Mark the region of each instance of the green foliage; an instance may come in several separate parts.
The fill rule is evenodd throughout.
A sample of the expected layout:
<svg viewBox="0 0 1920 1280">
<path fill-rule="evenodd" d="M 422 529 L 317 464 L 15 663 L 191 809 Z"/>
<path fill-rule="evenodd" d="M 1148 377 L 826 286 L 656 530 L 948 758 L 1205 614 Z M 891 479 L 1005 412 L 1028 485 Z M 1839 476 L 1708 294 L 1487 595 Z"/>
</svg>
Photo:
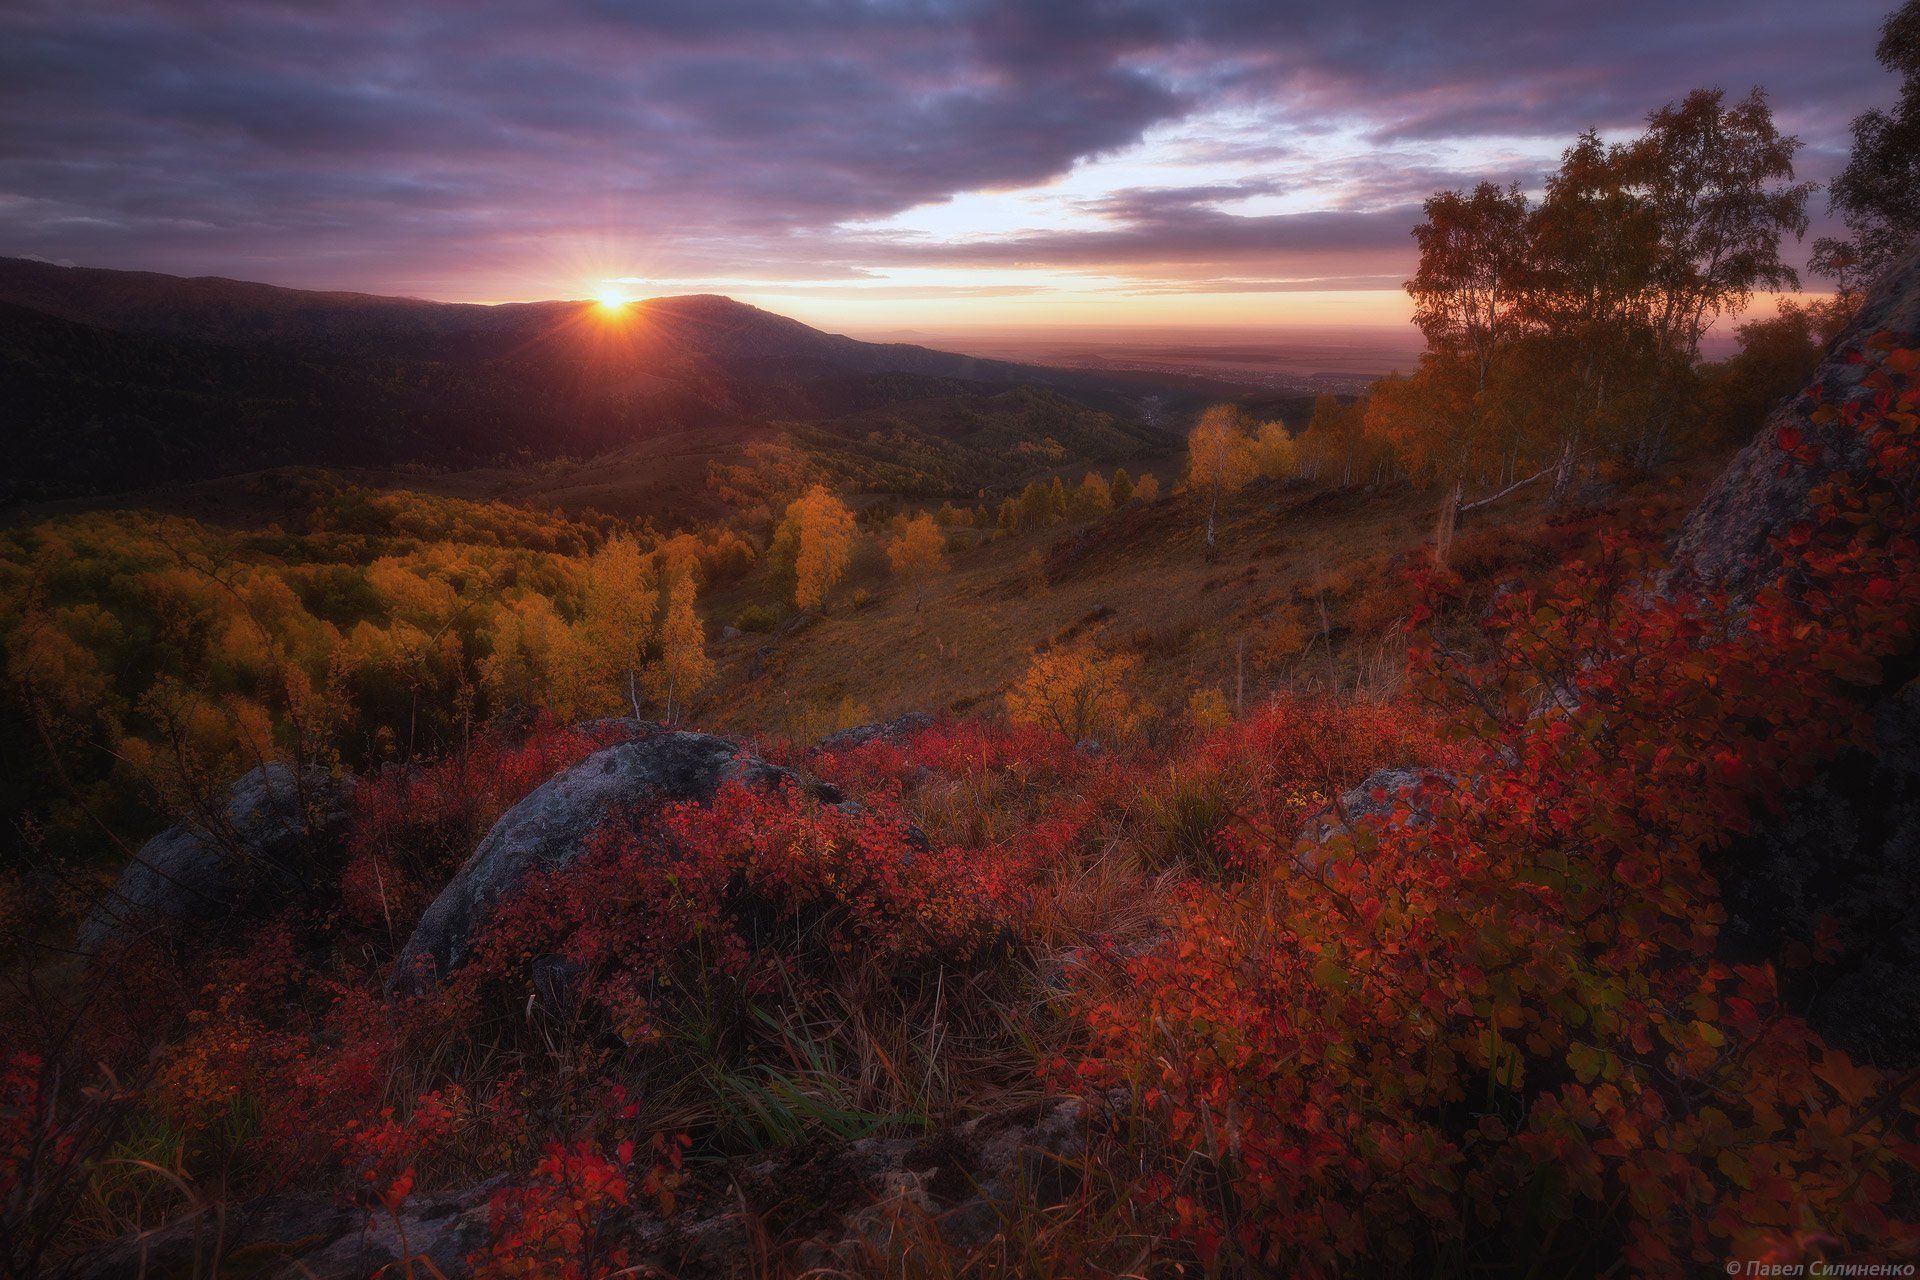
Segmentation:
<svg viewBox="0 0 1920 1280">
<path fill-rule="evenodd" d="M 779 611 L 771 605 L 750 605 L 743 609 L 736 615 L 733 625 L 740 631 L 751 634 L 767 634 L 772 632 L 778 624 L 780 617 Z"/>
</svg>

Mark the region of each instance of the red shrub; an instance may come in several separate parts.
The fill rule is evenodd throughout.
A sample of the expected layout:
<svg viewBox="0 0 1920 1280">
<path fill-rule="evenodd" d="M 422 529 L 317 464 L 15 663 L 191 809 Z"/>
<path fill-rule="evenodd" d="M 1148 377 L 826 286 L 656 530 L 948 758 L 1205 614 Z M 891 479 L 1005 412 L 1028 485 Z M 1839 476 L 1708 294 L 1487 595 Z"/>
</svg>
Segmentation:
<svg viewBox="0 0 1920 1280">
<path fill-rule="evenodd" d="M 428 765 L 410 769 L 392 769 L 366 781 L 355 793 L 356 815 L 342 887 L 344 906 L 357 923 L 403 935 L 500 815 L 548 779 L 600 749 L 630 736 L 617 722 L 594 728 L 560 726 L 548 719 L 516 744 L 492 733 L 479 737 L 465 750 Z"/>
<path fill-rule="evenodd" d="M 43 1063 L 38 1055 L 10 1050 L 0 1062 L 0 1204 L 11 1200 L 26 1174 L 28 1166 L 40 1141 L 44 1120 L 40 1089 Z"/>
<path fill-rule="evenodd" d="M 657 1035 L 656 1005 L 673 972 L 726 975 L 752 986 L 772 963 L 806 959 L 812 953 L 857 953 L 888 966 L 937 958 L 962 961 L 999 936 L 1014 915 L 1023 882 L 1017 863 L 980 852 L 918 848 L 903 821 L 821 805 L 785 787 L 768 793 L 730 784 L 709 805 L 679 804 L 641 822 L 613 822 L 590 839 L 587 854 L 563 871 L 532 877 L 491 920 L 466 971 L 468 985 L 501 976 L 542 955 L 561 953 L 582 967 L 586 989 L 629 1043 L 644 1043 Z"/>
<path fill-rule="evenodd" d="M 1179 768 L 1188 786 L 1200 781 L 1227 794 L 1234 821 L 1225 834 L 1232 860 L 1258 866 L 1290 850 L 1304 818 L 1327 807 L 1338 796 L 1381 767 L 1415 764 L 1441 768 L 1458 763 L 1462 753 L 1442 741 L 1437 725 L 1427 713 L 1404 704 L 1284 697 L 1268 703 L 1243 720 L 1216 731 L 1201 742 Z"/>
<path fill-rule="evenodd" d="M 930 776 L 961 782 L 977 782 L 990 777 L 1007 778 L 1029 787 L 1052 787 L 1069 782 L 1084 783 L 1112 769 L 1113 757 L 1079 751 L 1073 742 L 1052 730 L 1032 725 L 1006 725 L 973 720 L 940 722 L 904 740 L 878 740 L 822 758 L 818 763 L 822 775 L 868 798 L 898 794 Z"/>
<path fill-rule="evenodd" d="M 1920 585 L 1920 503 L 1912 485 L 1920 410 L 1913 353 L 1894 353 L 1879 374 L 1880 399 L 1845 411 L 1876 459 L 1870 477 L 1816 490 L 1817 523 L 1787 532 L 1788 570 L 1744 613 L 1717 599 L 1673 603 L 1644 592 L 1648 561 L 1619 544 L 1541 593 L 1516 594 L 1499 613 L 1500 655 L 1486 667 L 1462 670 L 1426 653 L 1420 661 L 1479 710 L 1464 781 L 1420 797 L 1425 820 L 1365 827 L 1329 842 L 1312 871 L 1279 859 L 1246 885 L 1192 890 L 1167 944 L 1128 963 L 1123 980 L 1086 994 L 1081 1010 L 1089 1045 L 1074 1071 L 1092 1086 L 1129 1085 L 1149 1110 L 1163 1148 L 1159 1189 L 1170 1224 L 1200 1248 L 1310 1273 L 1514 1265 L 1554 1274 L 1604 1269 L 1619 1249 L 1637 1274 L 1690 1275 L 1740 1259 L 1825 1252 L 1879 1257 L 1915 1230 L 1893 1217 L 1894 1190 L 1920 1163 L 1914 1085 L 1852 1062 L 1781 1008 L 1769 967 L 1729 967 L 1711 958 L 1721 911 L 1700 854 L 1750 825 L 1756 809 L 1860 735 L 1855 687 L 1879 680 L 1881 659 L 1909 650 Z"/>
<path fill-rule="evenodd" d="M 490 1244 L 471 1259 L 476 1280 L 598 1280 L 624 1273 L 629 1261 L 625 1248 L 613 1241 L 609 1229 L 614 1213 L 629 1206 L 630 1190 L 626 1171 L 632 1160 L 632 1143 L 625 1144 L 619 1160 L 611 1159 L 582 1143 L 571 1146 L 551 1145 L 526 1183 L 496 1192 L 490 1207 Z"/>
<path fill-rule="evenodd" d="M 380 1209 L 395 1216 L 414 1186 L 417 1162 L 435 1153 L 455 1132 L 465 1101 L 458 1088 L 421 1095 L 403 1120 L 396 1117 L 393 1107 L 383 1108 L 373 1122 L 348 1121 L 337 1143 L 353 1180 L 356 1199 L 370 1211 Z"/>
</svg>

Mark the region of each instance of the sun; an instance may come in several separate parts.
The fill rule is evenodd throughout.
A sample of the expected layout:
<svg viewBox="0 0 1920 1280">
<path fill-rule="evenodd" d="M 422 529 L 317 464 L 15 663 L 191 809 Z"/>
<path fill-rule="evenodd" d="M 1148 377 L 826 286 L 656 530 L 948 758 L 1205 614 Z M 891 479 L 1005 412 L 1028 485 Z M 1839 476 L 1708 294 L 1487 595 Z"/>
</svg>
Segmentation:
<svg viewBox="0 0 1920 1280">
<path fill-rule="evenodd" d="M 607 285 L 601 287 L 595 295 L 597 304 L 602 310 L 610 313 L 623 311 L 632 300 L 624 290 L 616 286 Z"/>
</svg>

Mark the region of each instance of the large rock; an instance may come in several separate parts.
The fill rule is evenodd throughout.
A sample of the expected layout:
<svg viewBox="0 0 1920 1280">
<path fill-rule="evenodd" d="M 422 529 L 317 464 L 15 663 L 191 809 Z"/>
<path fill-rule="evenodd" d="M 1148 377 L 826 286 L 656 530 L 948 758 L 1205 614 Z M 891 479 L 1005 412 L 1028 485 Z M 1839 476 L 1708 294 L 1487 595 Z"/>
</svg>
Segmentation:
<svg viewBox="0 0 1920 1280">
<path fill-rule="evenodd" d="M 90 1250 L 52 1271 L 57 1280 L 116 1280 L 137 1276 L 161 1277 L 199 1275 L 218 1256 L 220 1275 L 271 1277 L 275 1280 L 373 1280 L 374 1276 L 441 1275 L 453 1280 L 473 1274 L 467 1257 L 487 1243 L 490 1196 L 503 1180 L 496 1179 L 458 1191 L 412 1198 L 402 1205 L 397 1218 L 382 1210 L 366 1211 L 334 1200 L 274 1195 L 226 1207 L 220 1214 L 205 1213 L 155 1231 L 130 1236 Z"/>
<path fill-rule="evenodd" d="M 299 773 L 283 763 L 259 766 L 239 779 L 215 807 L 152 838 L 137 852 L 106 899 L 89 914 L 78 932 L 77 949 L 90 955 L 108 945 L 126 941 L 145 930 L 190 924 L 215 925 L 308 892 L 331 875 L 337 843 L 351 816 L 352 781 L 313 767 Z"/>
<path fill-rule="evenodd" d="M 1416 766 L 1390 766 L 1377 769 L 1360 783 L 1341 795 L 1339 804 L 1314 813 L 1304 823 L 1296 844 L 1296 857 L 1314 854 L 1335 836 L 1349 834 L 1359 827 L 1383 825 L 1399 807 L 1407 806 L 1406 821 L 1419 824 L 1428 820 L 1414 804 L 1425 789 L 1451 784 L 1454 776 L 1446 771 Z M 1317 866 L 1317 856 L 1307 860 Z"/>
<path fill-rule="evenodd" d="M 1753 441 L 1736 457 L 1684 525 L 1675 544 L 1666 584 L 1675 589 L 1725 587 L 1737 598 L 1747 597 L 1772 577 L 1780 565 L 1769 541 L 1808 514 L 1808 491 L 1834 471 L 1859 471 L 1867 457 L 1859 434 L 1839 423 L 1815 423 L 1811 414 L 1822 403 L 1836 405 L 1864 394 L 1860 386 L 1866 367 L 1858 358 L 1875 336 L 1889 333 L 1900 346 L 1920 347 L 1920 255 L 1914 255 L 1881 280 L 1851 325 L 1838 337 L 1802 392 L 1773 411 Z M 1782 428 L 1793 428 L 1821 454 L 1816 466 L 1799 465 L 1790 459 L 1778 440 Z"/>
<path fill-rule="evenodd" d="M 607 1241 L 624 1247 L 639 1274 L 710 1280 L 764 1274 L 755 1250 L 756 1231 L 777 1216 L 796 1263 L 840 1275 L 889 1247 L 896 1214 L 927 1218 L 951 1242 L 963 1248 L 986 1243 L 1005 1216 L 1024 1206 L 1056 1206 L 1072 1191 L 1089 1130 L 1117 1097 L 1086 1103 L 1077 1099 L 1053 1100 L 977 1117 L 930 1135 L 811 1144 L 742 1157 L 702 1172 L 704 1187 L 679 1214 L 662 1219 L 642 1197 L 604 1222 Z M 413 1274 L 465 1280 L 474 1274 L 470 1259 L 489 1241 L 489 1201 L 506 1180 L 497 1177 L 464 1189 L 420 1194 L 403 1203 L 396 1218 L 320 1198 L 269 1196 L 97 1247 L 52 1270 L 58 1280 L 116 1280 L 124 1276 L 196 1275 L 217 1253 L 221 1275 L 271 1276 L 272 1280 L 369 1280 Z"/>
<path fill-rule="evenodd" d="M 929 1222 L 948 1243 L 963 1251 L 985 1245 L 1008 1218 L 1018 1212 L 1045 1211 L 1063 1202 L 1074 1190 L 1090 1130 L 1103 1120 L 1099 1113 L 1120 1100 L 1117 1094 L 1100 1100 L 1055 1099 L 1004 1112 L 986 1114 L 921 1138 L 865 1139 L 795 1165 L 790 1156 L 767 1161 L 747 1175 L 736 1171 L 734 1184 L 749 1207 L 808 1174 L 827 1177 L 857 1191 L 850 1203 L 824 1216 L 825 1220 L 795 1251 L 797 1259 L 824 1274 L 853 1274 L 863 1259 L 884 1256 L 901 1216 Z"/>
<path fill-rule="evenodd" d="M 464 865 L 423 914 L 400 956 L 395 984 L 402 989 L 417 989 L 465 961 L 475 929 L 492 905 L 534 870 L 564 867 L 579 857 L 587 837 L 613 814 L 639 814 L 677 801 L 709 802 L 724 783 L 735 781 L 762 788 L 788 782 L 833 805 L 844 801 L 836 789 L 760 759 L 727 740 L 691 731 L 667 732 L 605 748 L 548 781 L 501 817 Z"/>
<path fill-rule="evenodd" d="M 1842 757 L 1810 785 L 1787 795 L 1752 834 L 1735 841 L 1714 859 L 1729 917 L 1720 937 L 1723 955 L 1735 960 L 1769 960 L 1814 944 L 1822 935 L 1838 954 L 1809 965 L 1786 965 L 1780 975 L 1791 1004 L 1805 1008 L 1816 1030 L 1854 1055 L 1890 1068 L 1920 1064 L 1920 682 L 1913 682 L 1875 708 L 1873 751 Z"/>
<path fill-rule="evenodd" d="M 887 721 L 861 725 L 838 731 L 821 739 L 814 749 L 818 752 L 831 753 L 852 750 L 877 741 L 891 743 L 905 741 L 934 726 L 936 718 L 924 712 L 911 712 Z"/>
<path fill-rule="evenodd" d="M 1887 1065 L 1920 1064 L 1920 694 L 1910 657 L 1862 700 L 1874 718 L 1874 749 L 1830 761 L 1810 785 L 1778 798 L 1752 834 L 1736 840 L 1713 859 L 1729 920 L 1721 934 L 1722 954 L 1740 960 L 1773 960 L 1807 951 L 1819 932 L 1837 946 L 1838 957 L 1782 967 L 1782 980 L 1792 1007 L 1804 1009 L 1824 1037 L 1856 1054 Z M 1780 570 L 1771 540 L 1810 515 L 1808 492 L 1835 472 L 1862 474 L 1869 458 L 1861 435 L 1843 423 L 1812 421 L 1814 408 L 1878 394 L 1862 386 L 1870 343 L 1920 348 L 1920 255 L 1914 255 L 1881 279 L 1848 329 L 1838 337 L 1804 392 L 1777 408 L 1683 526 L 1665 584 L 1671 589 L 1726 588 L 1736 600 L 1750 597 Z M 1791 428 L 1819 453 L 1812 467 L 1790 459 L 1778 440 L 1781 428 Z"/>
</svg>

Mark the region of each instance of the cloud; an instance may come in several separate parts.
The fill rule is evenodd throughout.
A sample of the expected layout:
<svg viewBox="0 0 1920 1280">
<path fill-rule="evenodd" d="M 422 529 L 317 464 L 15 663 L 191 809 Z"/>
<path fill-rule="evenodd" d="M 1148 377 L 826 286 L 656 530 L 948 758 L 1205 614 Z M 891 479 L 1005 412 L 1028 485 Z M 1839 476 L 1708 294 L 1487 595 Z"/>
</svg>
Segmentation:
<svg viewBox="0 0 1920 1280">
<path fill-rule="evenodd" d="M 259 0 L 18 0 L 0 10 L 0 252 L 307 284 L 471 296 L 551 293 L 582 272 L 782 280 L 897 263 L 1114 270 L 1152 288 L 1183 279 L 1387 278 L 1397 273 L 1419 196 L 1463 171 L 1463 156 L 1516 166 L 1512 139 L 1564 139 L 1582 127 L 1622 128 L 1696 84 L 1768 84 L 1785 124 L 1806 134 L 1823 172 L 1843 153 L 1846 118 L 1892 88 L 1873 68 L 1870 44 L 1886 0 L 1756 0 L 1740 7 L 1562 0 L 1389 0 L 1343 5 L 1291 0 L 581 0 L 533 5 L 509 0 L 322 0 L 296 5 Z M 1157 147 L 1165 182 L 1117 176 L 1109 190 L 1072 198 L 1059 226 L 937 243 L 870 224 L 965 193 L 1037 188 Z"/>
<path fill-rule="evenodd" d="M 1207 294 L 1279 294 L 1304 292 L 1398 290 L 1406 273 L 1402 271 L 1343 276 L 1296 277 L 1268 279 L 1190 277 L 1141 285 L 1127 290 L 1128 294 L 1153 295 L 1202 293 Z"/>
<path fill-rule="evenodd" d="M 1410 245 L 1409 229 L 1420 217 L 1410 205 L 1369 212 L 1330 211 L 1254 216 L 1231 214 L 1201 203 L 1183 203 L 1166 199 L 1166 192 L 1124 193 L 1108 204 L 1112 224 L 1108 229 L 1052 231 L 948 243 L 881 241 L 865 247 L 871 259 L 938 265 L 1053 266 L 1087 271 L 1150 267 L 1213 268 L 1262 264 L 1282 260 L 1312 271 L 1377 260 L 1383 254 L 1396 254 Z"/>
</svg>

